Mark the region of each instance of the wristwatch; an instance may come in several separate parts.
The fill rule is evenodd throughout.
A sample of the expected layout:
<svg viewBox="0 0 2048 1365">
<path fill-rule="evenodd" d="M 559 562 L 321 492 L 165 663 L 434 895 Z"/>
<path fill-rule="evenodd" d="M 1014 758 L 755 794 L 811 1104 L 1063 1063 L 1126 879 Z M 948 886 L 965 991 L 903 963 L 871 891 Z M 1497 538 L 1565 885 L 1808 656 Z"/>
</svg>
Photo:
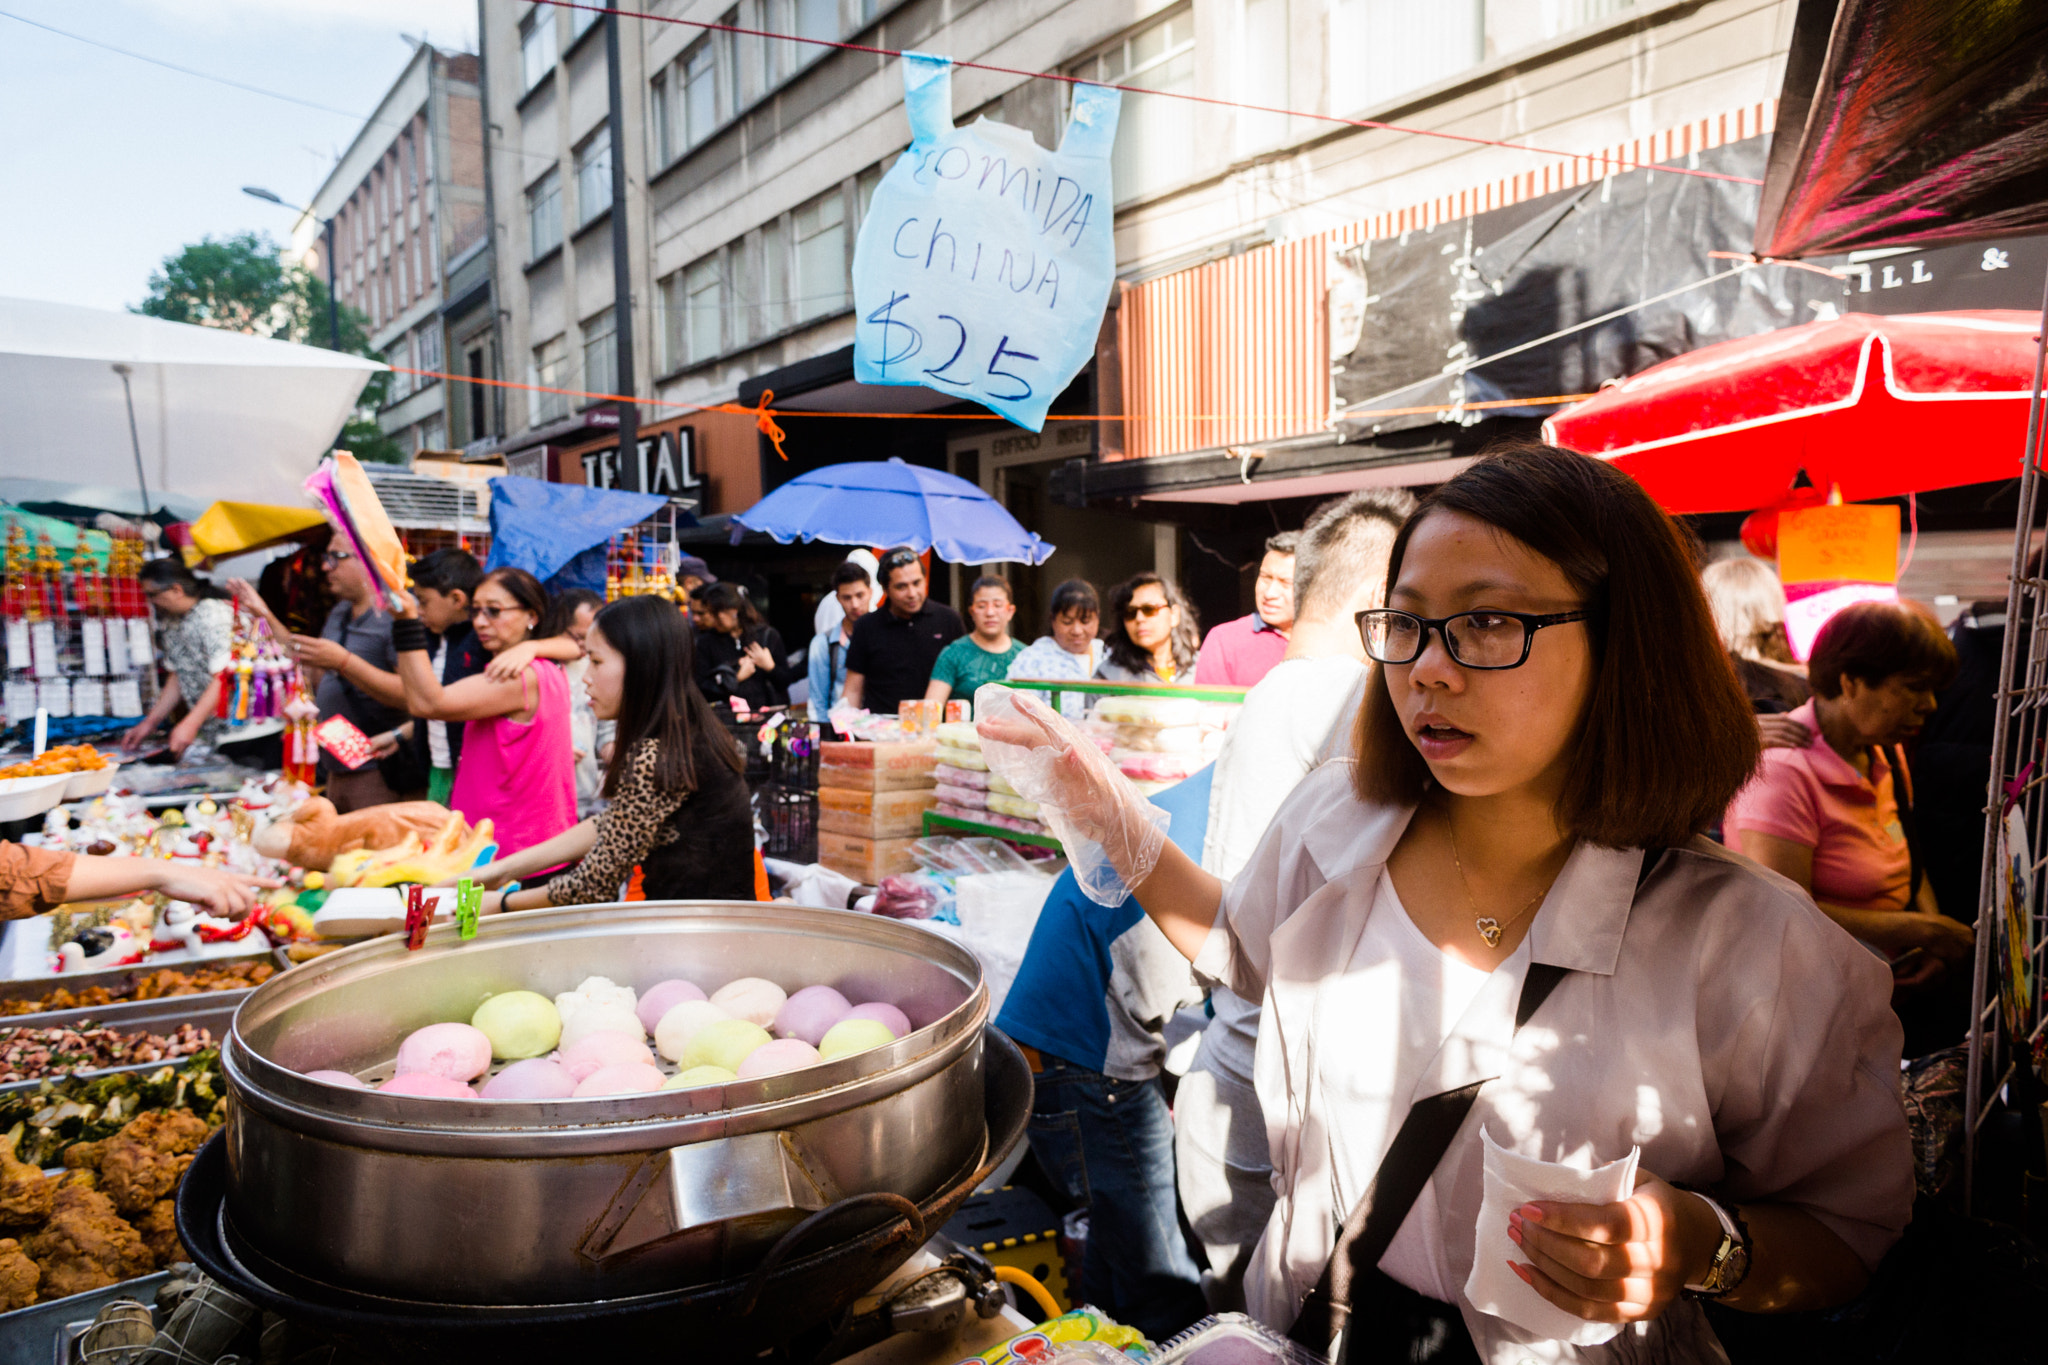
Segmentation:
<svg viewBox="0 0 2048 1365">
<path fill-rule="evenodd" d="M 1712 1198 L 1697 1191 L 1690 1191 L 1713 1211 L 1723 1230 L 1723 1237 L 1711 1260 L 1707 1274 L 1700 1283 L 1683 1285 L 1683 1290 L 1688 1296 L 1703 1299 L 1721 1298 L 1733 1292 L 1742 1284 L 1750 1268 L 1752 1244 L 1747 1227 L 1740 1218 Z"/>
</svg>

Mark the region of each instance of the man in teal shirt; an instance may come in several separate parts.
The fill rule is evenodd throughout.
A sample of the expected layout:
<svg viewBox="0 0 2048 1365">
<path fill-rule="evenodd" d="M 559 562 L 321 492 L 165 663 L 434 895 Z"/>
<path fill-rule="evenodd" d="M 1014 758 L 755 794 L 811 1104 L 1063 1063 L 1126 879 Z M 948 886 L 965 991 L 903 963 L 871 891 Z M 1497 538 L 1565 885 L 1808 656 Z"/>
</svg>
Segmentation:
<svg viewBox="0 0 2048 1365">
<path fill-rule="evenodd" d="M 942 701 L 956 696 L 971 702 L 980 685 L 1005 679 L 1010 664 L 1025 647 L 1009 635 L 1009 626 L 1016 610 L 1008 581 L 997 576 L 982 576 L 973 583 L 970 602 L 971 633 L 949 643 L 936 659 L 924 699 Z"/>
</svg>

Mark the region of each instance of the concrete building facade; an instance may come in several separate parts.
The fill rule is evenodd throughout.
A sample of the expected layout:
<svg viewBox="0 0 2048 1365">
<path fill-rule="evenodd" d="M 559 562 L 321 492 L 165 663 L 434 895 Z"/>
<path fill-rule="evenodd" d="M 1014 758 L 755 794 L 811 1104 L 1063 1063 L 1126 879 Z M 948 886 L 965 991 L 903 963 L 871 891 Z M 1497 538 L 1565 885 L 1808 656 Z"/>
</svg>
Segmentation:
<svg viewBox="0 0 2048 1365">
<path fill-rule="evenodd" d="M 325 277 L 323 220 L 333 219 L 337 297 L 367 316 L 373 351 L 397 369 L 377 420 L 406 453 L 447 452 L 493 438 L 503 427 L 490 389 L 451 393 L 457 386 L 407 370 L 498 377 L 499 371 L 485 184 L 485 143 L 478 56 L 420 45 L 294 227 L 294 245 L 305 265 Z"/>
</svg>

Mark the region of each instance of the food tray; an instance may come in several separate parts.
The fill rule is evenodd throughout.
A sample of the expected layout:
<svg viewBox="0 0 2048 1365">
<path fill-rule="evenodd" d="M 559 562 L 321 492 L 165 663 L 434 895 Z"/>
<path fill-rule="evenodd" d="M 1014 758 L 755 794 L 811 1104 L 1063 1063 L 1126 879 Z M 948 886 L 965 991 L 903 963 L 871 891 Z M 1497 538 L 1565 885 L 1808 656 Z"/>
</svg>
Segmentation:
<svg viewBox="0 0 2048 1365">
<path fill-rule="evenodd" d="M 62 801 L 64 789 L 73 774 L 60 773 L 41 776 L 0 779 L 0 822 L 27 819 L 53 808 Z"/>
<path fill-rule="evenodd" d="M 147 1305 L 153 1304 L 157 1290 L 171 1277 L 169 1271 L 158 1271 L 101 1288 L 0 1313 L 0 1365 L 68 1365 L 79 1358 L 75 1343 L 105 1305 L 119 1299 L 134 1299 Z"/>
<path fill-rule="evenodd" d="M 1244 1314 L 1231 1312 L 1205 1318 L 1164 1344 L 1151 1357 L 1152 1365 L 1327 1365 L 1327 1359 L 1274 1332 Z"/>
<path fill-rule="evenodd" d="M 102 1006 L 44 1012 L 0 1018 L 0 1031 L 18 1028 L 78 1028 L 87 1023 L 132 1032 L 168 1033 L 186 1022 L 210 1030 L 218 1041 L 225 1038 L 239 1004 L 251 994 L 254 988 L 135 1001 L 125 1001 Z"/>
<path fill-rule="evenodd" d="M 4 980 L 0 980 L 0 1000 L 37 999 L 61 987 L 77 992 L 96 986 L 118 991 L 131 987 L 144 977 L 163 971 L 186 974 L 245 961 L 245 956 L 203 958 L 152 964 L 147 963 L 87 972 L 68 973 Z M 215 994 L 247 995 L 247 988 L 226 992 L 201 992 L 194 996 L 168 997 L 174 999 L 196 1000 Z M 252 950 L 251 956 L 272 953 L 267 940 L 261 940 L 261 947 Z M 273 956 L 272 961 L 282 971 L 290 964 Z M 67 1011 L 44 1011 L 37 1014 L 63 1013 Z"/>
<path fill-rule="evenodd" d="M 119 762 L 109 761 L 99 768 L 82 770 L 70 774 L 61 799 L 66 802 L 86 799 L 102 795 L 110 789 L 120 768 Z"/>
</svg>

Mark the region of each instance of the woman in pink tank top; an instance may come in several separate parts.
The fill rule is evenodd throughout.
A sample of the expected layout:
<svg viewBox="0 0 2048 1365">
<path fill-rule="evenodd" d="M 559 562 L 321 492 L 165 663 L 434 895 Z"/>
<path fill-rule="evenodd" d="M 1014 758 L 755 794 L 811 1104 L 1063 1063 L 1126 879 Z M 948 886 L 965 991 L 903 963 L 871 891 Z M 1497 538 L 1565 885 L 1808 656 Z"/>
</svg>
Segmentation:
<svg viewBox="0 0 2048 1365">
<path fill-rule="evenodd" d="M 394 622 L 393 637 L 408 710 L 417 719 L 467 722 L 449 804 L 473 824 L 490 818 L 501 857 L 549 839 L 577 823 L 568 683 L 557 663 L 535 658 L 506 681 L 479 674 L 442 686 L 432 667 L 426 635 L 414 605 L 408 602 Z M 529 572 L 509 567 L 486 574 L 475 591 L 472 623 L 480 643 L 494 657 L 525 641 L 537 629 L 546 609 L 546 593 Z"/>
</svg>

